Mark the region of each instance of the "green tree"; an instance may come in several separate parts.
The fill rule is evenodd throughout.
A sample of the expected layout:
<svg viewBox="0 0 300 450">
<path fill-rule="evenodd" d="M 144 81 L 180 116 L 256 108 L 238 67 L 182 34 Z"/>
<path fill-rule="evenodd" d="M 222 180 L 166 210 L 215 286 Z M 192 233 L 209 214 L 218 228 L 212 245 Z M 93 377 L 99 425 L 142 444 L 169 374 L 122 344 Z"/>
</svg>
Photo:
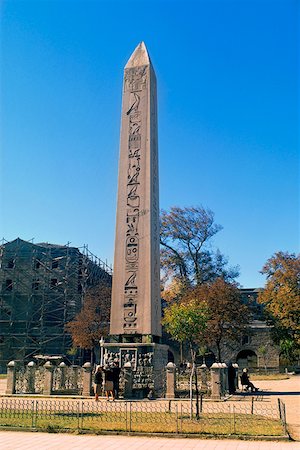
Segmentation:
<svg viewBox="0 0 300 450">
<path fill-rule="evenodd" d="M 201 206 L 195 207 L 189 207 L 181 208 L 176 206 L 171 208 L 169 212 L 165 211 L 161 211 L 161 236 L 160 240 L 161 246 L 161 263 L 164 274 L 165 280 L 178 279 L 186 286 L 199 285 L 215 279 L 221 277 L 227 280 L 233 280 L 238 274 L 238 270 L 236 267 L 232 268 L 227 267 L 228 260 L 221 254 L 219 250 L 212 250 L 211 245 L 211 239 L 223 228 L 214 222 L 214 215 L 212 211 Z"/>
<path fill-rule="evenodd" d="M 300 348 L 300 255 L 291 254 L 287 252 L 277 252 L 266 263 L 262 269 L 261 273 L 266 275 L 267 279 L 265 289 L 259 294 L 258 301 L 265 305 L 265 309 L 269 319 L 274 324 L 274 334 L 275 338 L 280 345 L 282 353 L 289 359 L 293 358 Z"/>
<path fill-rule="evenodd" d="M 197 349 L 202 341 L 209 317 L 208 308 L 205 302 L 199 302 L 190 292 L 183 300 L 181 303 L 174 303 L 165 308 L 162 322 L 167 332 L 176 340 L 181 344 L 185 342 L 188 344 L 190 350 L 192 365 L 192 369 L 190 377 L 190 386 L 191 416 L 192 414 L 192 387 L 193 377 L 195 377 L 196 397 L 196 417 L 199 418 L 199 396 L 197 374 L 195 367 L 195 361 Z"/>
</svg>

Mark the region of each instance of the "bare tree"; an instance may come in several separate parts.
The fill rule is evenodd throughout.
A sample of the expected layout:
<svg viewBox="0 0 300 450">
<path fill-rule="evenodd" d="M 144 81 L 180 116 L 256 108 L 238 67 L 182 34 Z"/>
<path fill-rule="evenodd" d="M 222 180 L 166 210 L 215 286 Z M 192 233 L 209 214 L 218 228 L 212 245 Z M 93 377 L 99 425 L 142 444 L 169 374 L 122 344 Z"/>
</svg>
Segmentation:
<svg viewBox="0 0 300 450">
<path fill-rule="evenodd" d="M 171 208 L 169 212 L 162 210 L 161 217 L 161 262 L 164 275 L 166 279 L 179 279 L 185 286 L 200 285 L 220 277 L 226 280 L 232 280 L 238 276 L 238 267 L 226 268 L 228 261 L 220 251 L 211 249 L 211 239 L 223 228 L 214 222 L 214 212 L 201 206 L 180 208 L 175 206 Z"/>
</svg>

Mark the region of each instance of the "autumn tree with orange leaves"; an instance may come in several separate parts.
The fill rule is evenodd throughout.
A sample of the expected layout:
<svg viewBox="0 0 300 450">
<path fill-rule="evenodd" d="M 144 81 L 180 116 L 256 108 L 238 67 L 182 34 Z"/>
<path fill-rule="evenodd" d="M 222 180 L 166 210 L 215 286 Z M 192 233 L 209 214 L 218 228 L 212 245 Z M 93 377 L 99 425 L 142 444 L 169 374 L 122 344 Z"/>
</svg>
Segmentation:
<svg viewBox="0 0 300 450">
<path fill-rule="evenodd" d="M 222 361 L 222 349 L 225 343 L 236 342 L 240 340 L 251 319 L 251 312 L 248 306 L 242 303 L 240 293 L 236 284 L 227 282 L 221 278 L 219 278 L 208 284 L 198 286 L 193 289 L 193 297 L 207 304 L 210 316 L 207 325 L 205 335 L 205 341 L 208 346 L 214 346 L 217 350 L 217 357 L 220 362 Z"/>
<path fill-rule="evenodd" d="M 90 349 L 93 356 L 93 350 L 100 340 L 101 336 L 107 336 L 109 332 L 110 309 L 111 301 L 111 287 L 109 286 L 100 284 L 89 288 L 85 296 L 83 306 L 80 312 L 76 315 L 72 321 L 66 324 L 66 329 L 71 335 L 74 346 L 83 349 Z"/>
<path fill-rule="evenodd" d="M 300 256 L 293 253 L 283 252 L 277 252 L 268 260 L 262 269 L 261 273 L 267 275 L 267 280 L 264 290 L 259 294 L 258 301 L 265 305 L 266 312 L 269 313 L 269 318 L 274 327 L 275 338 L 280 345 L 282 353 L 288 358 L 295 356 L 295 352 L 299 353 L 300 345 Z"/>
</svg>

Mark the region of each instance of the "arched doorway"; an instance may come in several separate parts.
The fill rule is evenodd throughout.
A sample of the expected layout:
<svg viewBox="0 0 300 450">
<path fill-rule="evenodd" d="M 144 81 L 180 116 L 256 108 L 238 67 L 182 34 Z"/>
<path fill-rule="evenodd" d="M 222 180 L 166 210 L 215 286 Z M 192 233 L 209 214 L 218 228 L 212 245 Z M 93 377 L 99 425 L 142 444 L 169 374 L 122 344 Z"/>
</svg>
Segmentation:
<svg viewBox="0 0 300 450">
<path fill-rule="evenodd" d="M 239 366 L 240 369 L 246 368 L 251 369 L 257 369 L 257 356 L 255 352 L 251 350 L 243 350 L 238 353 L 238 354 L 236 358 L 236 361 Z"/>
</svg>

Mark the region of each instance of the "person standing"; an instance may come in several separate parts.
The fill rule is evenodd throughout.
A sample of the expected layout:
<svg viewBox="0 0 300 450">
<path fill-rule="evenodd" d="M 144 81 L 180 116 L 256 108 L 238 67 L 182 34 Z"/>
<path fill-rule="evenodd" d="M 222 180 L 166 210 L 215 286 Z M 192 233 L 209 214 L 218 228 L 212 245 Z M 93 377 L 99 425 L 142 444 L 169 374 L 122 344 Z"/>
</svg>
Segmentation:
<svg viewBox="0 0 300 450">
<path fill-rule="evenodd" d="M 108 366 L 107 366 L 103 368 L 104 376 L 104 390 L 106 397 L 106 399 L 108 402 L 111 395 L 113 401 L 115 400 L 114 389 L 114 382 L 113 384 L 114 377 L 112 368 Z"/>
<path fill-rule="evenodd" d="M 102 392 L 102 386 L 103 380 L 102 369 L 100 365 L 99 364 L 96 368 L 96 371 L 94 375 L 94 387 L 95 401 L 97 401 L 99 400 L 99 396 Z"/>
<path fill-rule="evenodd" d="M 234 394 L 236 391 L 236 382 L 235 384 L 236 376 L 236 371 L 232 364 L 232 362 L 230 362 L 228 366 L 228 382 L 229 394 Z"/>
<path fill-rule="evenodd" d="M 119 361 L 117 360 L 115 360 L 112 368 L 113 376 L 113 385 L 114 395 L 117 400 L 119 396 L 119 382 L 120 372 L 121 370 L 119 366 Z"/>
</svg>

